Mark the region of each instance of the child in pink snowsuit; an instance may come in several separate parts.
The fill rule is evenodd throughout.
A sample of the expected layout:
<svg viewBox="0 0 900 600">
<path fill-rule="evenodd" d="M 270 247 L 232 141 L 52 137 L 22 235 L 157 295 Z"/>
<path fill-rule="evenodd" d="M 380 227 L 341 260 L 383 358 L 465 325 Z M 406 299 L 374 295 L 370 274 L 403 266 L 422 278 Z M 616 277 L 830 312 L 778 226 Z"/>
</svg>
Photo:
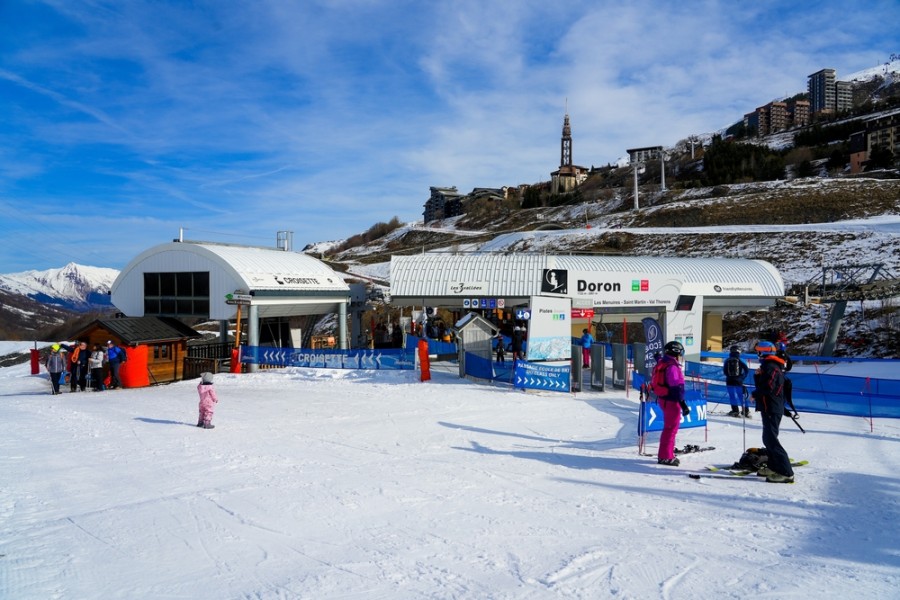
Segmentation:
<svg viewBox="0 0 900 600">
<path fill-rule="evenodd" d="M 201 381 L 198 387 L 199 399 L 199 417 L 197 427 L 201 427 L 205 429 L 211 429 L 215 427 L 211 422 L 214 412 L 215 407 L 218 401 L 216 391 L 213 384 L 213 374 L 209 372 L 205 372 L 201 374 Z"/>
</svg>

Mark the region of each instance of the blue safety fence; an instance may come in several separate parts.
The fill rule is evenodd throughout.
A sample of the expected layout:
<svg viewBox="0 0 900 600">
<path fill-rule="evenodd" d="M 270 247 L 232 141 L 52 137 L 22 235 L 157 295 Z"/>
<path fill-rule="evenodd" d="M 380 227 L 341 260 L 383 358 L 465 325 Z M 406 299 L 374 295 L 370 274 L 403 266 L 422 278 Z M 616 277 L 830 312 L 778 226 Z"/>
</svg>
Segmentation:
<svg viewBox="0 0 900 600">
<path fill-rule="evenodd" d="M 416 348 L 419 341 L 423 339 L 428 343 L 428 353 L 432 355 L 457 355 L 457 346 L 455 343 L 445 342 L 430 338 L 422 338 L 413 335 L 407 334 L 406 339 L 406 348 L 411 349 Z"/>
<path fill-rule="evenodd" d="M 501 363 L 467 352 L 465 355 L 465 375 L 481 379 L 511 383 L 513 376 L 514 360 L 507 360 Z"/>
<path fill-rule="evenodd" d="M 791 371 L 785 375 L 792 381 L 792 398 L 797 411 L 804 412 L 867 417 L 900 418 L 900 380 L 866 377 L 860 377 Z M 715 363 L 686 362 L 685 367 L 686 385 L 700 390 L 709 403 L 730 404 L 721 364 Z M 644 381 L 643 376 L 636 373 L 633 377 L 633 385 L 637 390 Z M 745 383 L 750 393 L 754 390 L 752 370 Z M 792 357 L 796 363 L 810 361 L 810 357 Z M 900 373 L 900 361 L 892 361 L 897 362 Z"/>
<path fill-rule="evenodd" d="M 330 349 L 279 348 L 251 346 L 241 346 L 241 363 L 268 366 L 316 368 L 380 370 L 415 370 L 415 347 L 407 349 L 354 349 L 348 350 Z"/>
</svg>

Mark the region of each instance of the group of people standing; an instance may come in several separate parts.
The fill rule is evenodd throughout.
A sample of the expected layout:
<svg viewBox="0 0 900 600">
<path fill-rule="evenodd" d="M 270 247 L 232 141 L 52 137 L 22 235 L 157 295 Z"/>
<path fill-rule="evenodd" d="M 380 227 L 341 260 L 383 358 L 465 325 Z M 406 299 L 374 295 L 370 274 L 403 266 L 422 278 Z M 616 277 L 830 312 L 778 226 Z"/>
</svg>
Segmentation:
<svg viewBox="0 0 900 600">
<path fill-rule="evenodd" d="M 115 389 L 122 386 L 119 373 L 122 364 L 126 359 L 127 355 L 124 349 L 109 341 L 105 350 L 100 344 L 96 344 L 89 351 L 87 342 L 80 341 L 72 345 L 57 342 L 51 346 L 49 354 L 43 362 L 50 376 L 52 391 L 54 395 L 61 393 L 60 386 L 64 383 L 67 372 L 71 392 L 88 390 L 88 381 L 92 391 L 102 391 L 106 389 Z M 109 385 L 106 384 L 106 372 L 108 368 L 109 374 Z"/>
<path fill-rule="evenodd" d="M 761 364 L 754 374 L 754 389 L 752 396 L 762 421 L 762 442 L 766 450 L 767 464 L 757 472 L 771 483 L 794 483 L 794 474 L 789 457 L 779 440 L 779 431 L 782 418 L 786 416 L 796 419 L 797 414 L 791 398 L 791 383 L 784 373 L 791 370 L 792 362 L 786 351 L 786 343 L 782 340 L 761 339 L 754 348 Z M 658 368 L 664 372 L 666 393 L 656 395 L 663 410 L 664 426 L 661 434 L 658 455 L 658 464 L 678 467 L 680 461 L 675 455 L 675 439 L 682 417 L 690 414 L 685 399 L 684 375 L 679 361 L 684 356 L 684 348 L 678 341 L 666 343 Z M 740 349 L 736 346 L 731 346 L 729 358 L 722 364 L 732 409 L 730 416 L 750 418 L 749 408 L 745 402 L 744 382 L 751 369 L 740 357 Z M 739 364 L 727 363 L 734 358 Z"/>
</svg>

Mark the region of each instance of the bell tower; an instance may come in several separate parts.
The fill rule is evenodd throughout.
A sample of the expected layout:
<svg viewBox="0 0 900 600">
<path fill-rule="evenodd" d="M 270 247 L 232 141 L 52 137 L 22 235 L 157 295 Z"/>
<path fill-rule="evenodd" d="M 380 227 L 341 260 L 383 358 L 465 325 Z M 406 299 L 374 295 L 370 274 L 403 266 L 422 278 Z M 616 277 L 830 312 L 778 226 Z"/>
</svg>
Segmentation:
<svg viewBox="0 0 900 600">
<path fill-rule="evenodd" d="M 560 193 L 566 193 L 575 189 L 577 181 L 577 174 L 578 168 L 573 164 L 572 147 L 572 135 L 566 100 L 566 108 L 562 130 L 560 164 L 558 171 L 551 174 L 551 193 L 555 194 Z"/>
<path fill-rule="evenodd" d="M 571 129 L 567 110 L 564 117 L 564 122 L 562 130 L 561 147 L 561 153 L 560 170 L 563 171 L 567 167 L 572 167 L 572 142 Z"/>
</svg>

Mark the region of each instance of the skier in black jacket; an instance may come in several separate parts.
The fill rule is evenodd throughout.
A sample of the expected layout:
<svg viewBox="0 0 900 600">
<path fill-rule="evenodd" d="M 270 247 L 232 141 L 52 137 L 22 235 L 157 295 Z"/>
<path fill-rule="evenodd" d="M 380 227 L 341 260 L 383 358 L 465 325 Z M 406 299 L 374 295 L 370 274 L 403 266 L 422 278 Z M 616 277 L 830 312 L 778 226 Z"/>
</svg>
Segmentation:
<svg viewBox="0 0 900 600">
<path fill-rule="evenodd" d="M 766 477 L 766 481 L 772 483 L 794 483 L 794 475 L 788 455 L 778 439 L 781 419 L 786 414 L 784 391 L 784 360 L 776 355 L 776 346 L 771 342 L 762 339 L 755 347 L 760 359 L 760 366 L 754 375 L 755 389 L 753 394 L 757 411 L 760 411 L 762 420 L 762 441 L 767 451 L 768 458 L 767 467 L 758 471 Z"/>
<path fill-rule="evenodd" d="M 725 381 L 731 404 L 731 411 L 728 416 L 735 417 L 739 417 L 743 414 L 744 418 L 750 418 L 749 409 L 745 400 L 745 395 L 744 382 L 749 372 L 749 367 L 741 358 L 740 347 L 731 345 L 729 357 L 723 363 L 723 373 L 726 379 Z M 743 405 L 743 411 L 740 410 Z"/>
</svg>

